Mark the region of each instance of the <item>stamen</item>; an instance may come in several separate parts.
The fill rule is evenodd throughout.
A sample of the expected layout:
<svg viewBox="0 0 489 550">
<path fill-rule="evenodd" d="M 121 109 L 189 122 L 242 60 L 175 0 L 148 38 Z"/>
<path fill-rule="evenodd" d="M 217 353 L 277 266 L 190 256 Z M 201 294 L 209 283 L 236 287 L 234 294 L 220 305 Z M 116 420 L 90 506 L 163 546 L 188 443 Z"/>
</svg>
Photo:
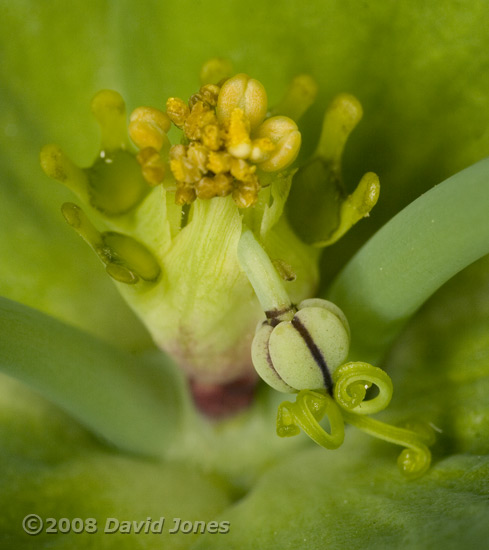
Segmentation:
<svg viewBox="0 0 489 550">
<path fill-rule="evenodd" d="M 250 165 L 245 160 L 233 158 L 231 161 L 230 171 L 232 175 L 238 180 L 242 182 L 254 182 L 256 178 L 255 175 L 256 170 L 256 166 Z"/>
<path fill-rule="evenodd" d="M 251 149 L 251 142 L 249 133 L 250 129 L 250 124 L 242 109 L 236 107 L 232 112 L 229 121 L 229 125 L 228 134 L 226 142 L 227 149 L 232 156 L 241 159 L 246 159 L 250 155 Z"/>
<path fill-rule="evenodd" d="M 170 97 L 166 102 L 167 114 L 171 121 L 179 128 L 183 128 L 185 122 L 190 113 L 190 110 L 188 106 L 182 99 Z"/>
<path fill-rule="evenodd" d="M 201 101 L 197 101 L 186 118 L 184 124 L 183 129 L 188 139 L 193 140 L 200 140 L 202 137 L 203 129 L 209 124 L 216 125 L 217 123 L 217 119 L 213 109 Z"/>
<path fill-rule="evenodd" d="M 274 148 L 268 159 L 259 164 L 260 169 L 268 172 L 281 170 L 290 165 L 297 158 L 301 143 L 301 135 L 295 122 L 290 118 L 283 116 L 277 116 L 266 120 L 258 129 L 256 135 L 259 138 L 264 138 L 270 140 L 274 146 Z"/>
<path fill-rule="evenodd" d="M 197 197 L 195 188 L 193 186 L 177 181 L 177 187 L 175 195 L 175 203 L 182 206 L 186 204 L 191 204 Z"/>
<path fill-rule="evenodd" d="M 205 126 L 202 132 L 202 144 L 212 151 L 218 151 L 221 147 L 223 143 L 224 134 L 221 130 L 217 124 L 209 124 Z"/>
<path fill-rule="evenodd" d="M 216 174 L 227 172 L 231 171 L 232 159 L 233 158 L 228 152 L 219 152 L 211 151 L 209 154 L 207 168 Z"/>
<path fill-rule="evenodd" d="M 142 175 L 147 183 L 152 186 L 156 186 L 164 180 L 166 170 L 165 169 L 165 163 L 159 153 L 153 147 L 146 147 L 139 152 L 136 158 L 141 167 Z"/>
<path fill-rule="evenodd" d="M 200 88 L 199 92 L 191 97 L 190 103 L 196 103 L 197 101 L 201 101 L 206 104 L 210 107 L 215 107 L 217 106 L 219 91 L 220 93 L 220 87 L 215 84 L 206 84 Z"/>
<path fill-rule="evenodd" d="M 248 208 L 257 202 L 258 198 L 258 194 L 261 187 L 257 177 L 253 175 L 253 177 L 244 181 L 238 181 L 237 186 L 233 191 L 232 196 L 234 201 L 239 208 Z"/>
<path fill-rule="evenodd" d="M 252 140 L 251 147 L 250 160 L 255 163 L 259 164 L 269 159 L 272 153 L 275 149 L 275 146 L 271 139 L 267 137 L 263 138 L 263 137 Z"/>
<path fill-rule="evenodd" d="M 300 135 L 294 122 L 285 117 L 276 117 L 263 122 L 266 115 L 267 97 L 262 84 L 244 74 L 239 74 L 219 84 L 204 84 L 197 93 L 191 96 L 188 105 L 178 98 L 170 98 L 167 102 L 168 117 L 184 132 L 183 145 L 173 146 L 170 150 L 170 169 L 176 181 L 176 204 L 188 204 L 197 198 L 206 199 L 231 194 L 238 208 L 248 208 L 257 202 L 261 186 L 260 180 L 256 172 L 257 166 L 266 172 L 277 171 L 289 165 L 295 158 L 300 146 Z M 260 174 L 269 184 L 270 178 Z M 145 177 L 153 184 L 150 175 Z"/>
<path fill-rule="evenodd" d="M 159 152 L 164 148 L 169 149 L 170 143 L 166 134 L 172 125 L 168 115 L 157 109 L 150 107 L 139 107 L 133 111 L 130 117 L 129 132 L 130 137 L 140 150 L 149 147 Z"/>
<path fill-rule="evenodd" d="M 248 120 L 250 127 L 250 131 L 255 130 L 262 122 L 265 118 L 267 111 L 267 97 L 265 89 L 259 81 L 251 78 L 244 74 L 239 74 L 225 81 L 220 92 L 216 111 L 219 121 L 225 124 L 230 121 L 233 111 L 237 108 L 241 109 Z"/>
</svg>

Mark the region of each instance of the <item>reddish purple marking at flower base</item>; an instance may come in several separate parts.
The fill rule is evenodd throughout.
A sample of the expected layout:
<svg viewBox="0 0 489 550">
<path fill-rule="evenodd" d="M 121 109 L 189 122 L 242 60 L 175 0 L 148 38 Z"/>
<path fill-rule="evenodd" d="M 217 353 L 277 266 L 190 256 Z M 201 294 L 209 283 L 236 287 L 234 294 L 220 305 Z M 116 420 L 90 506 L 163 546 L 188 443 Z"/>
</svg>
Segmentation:
<svg viewBox="0 0 489 550">
<path fill-rule="evenodd" d="M 210 418 L 219 419 L 232 415 L 250 406 L 253 399 L 254 393 L 257 383 L 256 377 L 252 376 L 247 376 L 226 384 L 221 385 L 217 384 L 203 384 L 194 380 L 190 380 L 190 388 L 196 407 L 204 414 Z"/>
</svg>

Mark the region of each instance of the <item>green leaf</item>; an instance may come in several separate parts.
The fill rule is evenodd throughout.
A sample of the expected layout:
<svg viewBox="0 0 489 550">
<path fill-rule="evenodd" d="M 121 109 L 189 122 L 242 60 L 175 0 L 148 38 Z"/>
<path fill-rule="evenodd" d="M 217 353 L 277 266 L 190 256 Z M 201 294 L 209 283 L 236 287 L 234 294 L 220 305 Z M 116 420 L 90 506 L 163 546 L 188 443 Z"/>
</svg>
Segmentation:
<svg viewBox="0 0 489 550">
<path fill-rule="evenodd" d="M 489 267 L 489 255 L 462 272 L 445 285 L 408 325 L 386 359 L 385 367 L 392 376 L 395 390 L 394 398 L 389 408 L 390 420 L 403 421 L 412 417 L 431 422 L 438 428 L 438 453 L 451 453 L 460 452 L 476 454 L 489 454 L 489 284 L 487 274 Z"/>
<path fill-rule="evenodd" d="M 378 448 L 365 450 L 366 440 L 362 437 L 352 437 L 343 448 L 328 455 L 323 451 L 314 449 L 300 453 L 268 472 L 248 495 L 230 510 L 223 512 L 219 518 L 230 521 L 231 529 L 226 538 L 215 539 L 204 534 L 193 548 L 197 550 L 212 549 L 228 549 L 250 550 L 259 546 L 262 550 L 307 548 L 311 550 L 328 548 L 371 549 L 375 548 L 438 549 L 477 548 L 485 546 L 489 532 L 487 513 L 489 459 L 458 455 L 440 462 L 421 480 L 409 483 L 400 478 L 393 462 L 379 456 Z"/>
<path fill-rule="evenodd" d="M 489 148 L 489 14 L 485 0 L 437 3 L 334 0 L 326 3 L 287 0 L 279 4 L 182 0 L 178 3 L 128 0 L 117 2 L 16 2 L 0 1 L 0 48 L 3 54 L 0 69 L 0 181 L 2 197 L 0 217 L 1 289 L 6 294 L 111 339 L 123 340 L 139 326 L 126 312 L 121 315 L 116 296 L 98 275 L 88 276 L 98 265 L 56 217 L 60 204 L 71 197 L 48 181 L 38 168 L 37 152 L 45 142 L 58 142 L 79 164 L 88 166 L 98 147 L 97 129 L 89 114 L 89 99 L 99 88 L 116 88 L 127 98 L 130 109 L 143 103 L 161 107 L 167 95 L 187 95 L 197 87 L 200 63 L 215 55 L 231 57 L 236 69 L 260 78 L 270 91 L 271 104 L 277 101 L 290 78 L 299 72 L 310 71 L 320 84 L 320 99 L 302 121 L 305 158 L 312 152 L 325 106 L 335 93 L 345 90 L 358 96 L 366 114 L 346 150 L 343 165 L 347 187 L 368 169 L 379 173 L 383 193 L 371 219 L 324 255 L 324 273 L 328 279 L 375 228 L 429 187 L 487 155 Z M 269 474 L 243 502 L 221 517 L 232 522 L 231 533 L 220 539 L 202 538 L 202 546 L 236 548 L 257 547 L 322 547 L 338 537 L 338 547 L 406 547 L 455 548 L 484 545 L 487 501 L 487 469 L 485 459 L 459 455 L 440 461 L 426 479 L 409 484 L 399 480 L 390 454 L 387 461 L 381 455 L 381 444 L 361 455 L 364 439 L 352 440 L 351 446 L 332 456 L 316 450 L 295 457 Z M 135 462 L 119 458 L 112 462 L 121 491 L 99 491 L 112 472 L 92 459 L 85 470 L 80 461 L 65 465 L 65 475 L 29 475 L 22 486 L 26 453 L 34 459 L 39 447 L 30 430 L 20 431 L 23 441 L 22 452 L 3 464 L 2 507 L 9 523 L 22 520 L 15 513 L 15 501 L 44 502 L 57 515 L 74 492 L 77 504 L 67 511 L 79 512 L 84 501 L 87 513 L 105 497 L 115 509 L 130 513 L 129 507 L 141 505 L 136 512 L 177 514 L 182 491 L 190 490 L 199 503 L 213 493 L 187 470 L 181 470 L 170 492 L 161 489 L 172 481 L 172 469 L 165 478 L 152 470 L 140 484 Z M 484 327 L 460 330 L 460 324 L 439 335 L 426 331 L 446 322 L 441 304 L 439 313 L 419 326 L 420 336 L 429 335 L 421 346 L 428 352 L 421 363 L 426 371 L 436 362 L 440 377 L 421 395 L 424 406 L 445 387 L 443 364 L 455 349 L 445 341 L 460 334 L 475 358 L 485 355 Z M 452 443 L 449 433 L 444 443 L 447 453 L 451 444 L 461 452 L 482 448 L 486 432 L 477 430 L 478 408 L 484 410 L 483 394 L 476 392 L 468 431 L 461 424 Z M 461 402 L 457 417 L 461 419 L 477 386 L 458 383 L 456 361 L 452 363 L 448 413 Z M 398 392 L 399 412 L 416 393 L 408 366 L 418 360 L 415 354 L 396 361 L 400 368 L 396 383 L 406 371 L 406 389 Z M 2 527 L 8 546 L 38 547 L 38 541 L 21 534 L 12 542 L 13 534 Z M 143 507 L 152 489 L 162 498 L 153 509 Z M 67 441 L 54 428 L 51 449 Z M 7 425 L 15 427 L 18 414 L 4 413 Z M 482 270 L 475 282 L 468 280 L 457 291 L 483 282 Z M 107 537 L 100 544 L 121 546 L 125 542 Z M 224 448 L 236 447 L 236 435 L 223 442 Z M 430 353 L 435 338 L 437 351 L 446 350 L 434 359 Z M 257 457 L 253 446 L 247 445 L 247 458 Z M 449 296 L 459 304 L 465 293 Z M 81 547 L 80 538 L 73 539 L 68 545 Z M 127 543 L 132 548 L 140 539 L 135 537 Z M 204 507 L 187 513 L 199 516 Z M 3 441 L 13 442 L 12 430 Z"/>
<path fill-rule="evenodd" d="M 489 252 L 489 225 L 487 218 L 489 199 L 489 158 L 450 178 L 413 202 L 382 228 L 354 257 L 337 278 L 329 292 L 328 297 L 345 312 L 351 326 L 352 345 L 349 355 L 355 359 L 374 362 L 380 359 L 410 316 L 444 283 L 462 269 Z"/>
<path fill-rule="evenodd" d="M 0 546 L 25 550 L 42 548 L 155 549 L 165 548 L 180 549 L 188 548 L 198 535 L 192 534 L 168 534 L 176 517 L 186 520 L 210 521 L 229 504 L 234 492 L 225 482 L 215 475 L 203 472 L 198 468 L 175 462 L 160 463 L 114 453 L 101 445 L 73 420 L 30 390 L 2 375 L 0 379 L 0 443 L 2 447 L 0 458 L 0 506 L 2 510 L 0 521 Z M 41 517 L 48 528 L 47 518 L 96 519 L 98 529 L 97 533 L 78 533 L 74 532 L 28 536 L 22 529 L 23 517 L 34 513 Z M 108 517 L 121 521 L 154 522 L 165 516 L 162 533 L 104 533 Z"/>
<path fill-rule="evenodd" d="M 161 353 L 158 363 L 154 364 L 119 350 L 36 311 L 2 298 L 0 302 L 0 370 L 30 385 L 93 431 L 121 449 L 153 456 L 163 456 L 181 427 L 184 402 L 181 378 L 168 358 Z"/>
</svg>

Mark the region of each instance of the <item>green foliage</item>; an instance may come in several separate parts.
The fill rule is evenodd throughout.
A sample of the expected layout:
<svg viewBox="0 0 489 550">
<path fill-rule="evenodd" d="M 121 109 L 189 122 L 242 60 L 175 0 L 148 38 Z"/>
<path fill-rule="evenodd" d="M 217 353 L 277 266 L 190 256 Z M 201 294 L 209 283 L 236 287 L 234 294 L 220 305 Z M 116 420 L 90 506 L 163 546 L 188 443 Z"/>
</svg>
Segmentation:
<svg viewBox="0 0 489 550">
<path fill-rule="evenodd" d="M 0 0 L 0 105 L 0 294 L 66 321 L 124 349 L 148 348 L 149 337 L 104 276 L 97 261 L 63 222 L 58 205 L 72 198 L 67 191 L 47 180 L 39 168 L 37 153 L 46 142 L 66 143 L 68 154 L 87 167 L 97 153 L 97 129 L 89 114 L 89 100 L 101 88 L 116 88 L 133 108 L 142 103 L 162 107 L 167 96 L 187 96 L 197 87 L 200 65 L 210 56 L 229 56 L 237 69 L 263 81 L 274 104 L 292 76 L 308 71 L 319 81 L 319 100 L 300 122 L 304 138 L 303 158 L 310 158 L 318 138 L 323 110 L 336 93 L 346 91 L 360 98 L 365 115 L 346 147 L 343 165 L 346 188 L 351 189 L 367 169 L 379 174 L 383 191 L 370 219 L 324 253 L 323 287 L 375 230 L 431 186 L 488 155 L 489 148 L 489 13 L 485 0 L 436 3 L 338 0 L 309 2 L 290 0 L 279 2 L 157 1 L 45 2 Z M 166 461 L 152 462 L 107 448 L 70 418 L 28 389 L 3 377 L 0 382 L 0 545 L 22 549 L 39 548 L 287 548 L 481 548 L 487 541 L 489 387 L 489 310 L 488 261 L 482 260 L 447 284 L 410 322 L 403 334 L 396 325 L 394 346 L 385 357 L 387 338 L 377 350 L 394 382 L 395 391 L 386 422 L 428 420 L 439 430 L 432 469 L 420 480 L 406 481 L 397 474 L 394 448 L 347 429 L 345 447 L 333 452 L 308 447 L 303 435 L 291 444 L 274 436 L 272 393 L 262 390 L 251 411 L 220 426 L 190 421 Z M 55 517 L 116 517 L 133 520 L 164 516 L 203 520 L 216 518 L 231 521 L 228 535 L 144 537 L 105 536 L 27 537 L 20 528 L 26 512 Z M 3 365 L 14 375 L 14 366 L 42 364 L 48 369 L 73 368 L 86 389 L 96 377 L 96 354 L 105 346 L 90 339 L 93 377 L 83 380 L 83 352 L 69 365 L 69 350 L 89 340 L 72 332 L 69 348 L 63 348 L 65 329 L 30 312 L 28 324 L 5 317 L 2 332 Z M 470 234 L 468 248 L 482 233 L 487 197 L 467 191 L 467 203 L 455 194 L 438 247 L 430 248 L 423 275 L 442 282 L 440 265 L 447 268 L 445 279 L 456 271 L 444 250 L 450 240 Z M 358 309 L 361 328 L 377 310 Z M 371 323 L 371 339 L 378 338 L 384 324 Z M 409 309 L 409 316 L 436 287 L 431 288 Z M 468 173 L 455 177 L 463 195 Z M 106 353 L 109 371 L 121 355 Z M 391 275 L 403 271 L 399 255 Z M 485 179 L 486 163 L 473 168 Z M 404 307 L 401 289 L 394 306 Z M 39 347 L 22 347 L 31 338 Z M 389 243 L 389 256 L 395 253 L 395 241 Z M 33 384 L 34 371 L 24 380 Z M 361 340 L 358 327 L 351 336 Z"/>
</svg>

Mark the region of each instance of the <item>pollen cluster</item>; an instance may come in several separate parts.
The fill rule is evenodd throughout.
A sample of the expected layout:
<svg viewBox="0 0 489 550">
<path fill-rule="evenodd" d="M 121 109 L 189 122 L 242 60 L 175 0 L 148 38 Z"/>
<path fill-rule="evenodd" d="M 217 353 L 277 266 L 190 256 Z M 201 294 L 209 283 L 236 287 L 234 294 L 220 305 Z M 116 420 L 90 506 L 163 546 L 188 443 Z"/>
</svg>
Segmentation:
<svg viewBox="0 0 489 550">
<path fill-rule="evenodd" d="M 261 188 L 257 168 L 267 171 L 280 170 L 294 160 L 300 146 L 300 135 L 294 122 L 286 117 L 272 117 L 265 122 L 283 118 L 289 122 L 277 132 L 273 124 L 266 126 L 264 122 L 267 111 L 267 95 L 261 83 L 241 73 L 218 84 L 206 84 L 186 103 L 178 98 L 169 98 L 166 105 L 168 118 L 183 132 L 183 143 L 170 147 L 170 169 L 176 181 L 176 194 L 175 199 L 178 204 L 189 204 L 197 198 L 206 199 L 231 195 L 239 208 L 247 208 L 256 202 Z M 270 163 L 274 156 L 281 158 L 280 162 Z M 282 158 L 285 147 L 286 153 L 285 163 Z"/>
</svg>

